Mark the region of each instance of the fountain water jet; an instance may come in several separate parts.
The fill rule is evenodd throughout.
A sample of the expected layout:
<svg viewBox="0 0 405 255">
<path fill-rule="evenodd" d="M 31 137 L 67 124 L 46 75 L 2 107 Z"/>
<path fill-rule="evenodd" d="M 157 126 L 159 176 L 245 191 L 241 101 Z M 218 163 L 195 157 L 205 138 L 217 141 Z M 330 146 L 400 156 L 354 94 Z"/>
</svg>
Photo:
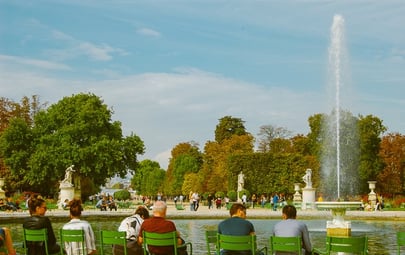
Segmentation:
<svg viewBox="0 0 405 255">
<path fill-rule="evenodd" d="M 333 221 L 327 221 L 327 235 L 347 236 L 351 234 L 351 224 L 343 219 L 347 209 L 352 208 L 359 208 L 362 202 L 344 202 L 341 198 L 341 191 L 342 179 L 341 167 L 343 163 L 345 167 L 345 185 L 354 187 L 355 178 L 350 178 L 348 173 L 350 169 L 355 169 L 356 165 L 352 163 L 347 163 L 341 161 L 341 145 L 342 137 L 341 129 L 345 128 L 345 137 L 350 143 L 346 144 L 348 147 L 357 136 L 349 130 L 355 130 L 354 126 L 348 125 L 349 122 L 355 123 L 348 113 L 342 115 L 341 106 L 341 87 L 343 83 L 343 73 L 342 75 L 345 54 L 344 39 L 344 18 L 340 15 L 335 15 L 331 29 L 331 44 L 329 50 L 329 63 L 331 74 L 332 85 L 334 86 L 334 98 L 335 102 L 329 122 L 325 124 L 327 132 L 324 136 L 325 144 L 323 148 L 324 154 L 322 162 L 323 168 L 329 170 L 336 169 L 336 184 L 325 181 L 324 185 L 330 189 L 336 188 L 337 192 L 337 201 L 331 202 L 316 202 L 317 209 L 327 209 L 332 211 Z M 342 119 L 348 120 L 348 123 L 342 123 Z M 350 155 L 350 149 L 345 148 L 346 156 L 348 150 Z M 356 157 L 355 153 L 349 156 Z M 346 194 L 349 189 L 345 188 Z M 330 177 L 331 173 L 325 175 Z M 353 158 L 348 160 L 353 162 Z"/>
</svg>

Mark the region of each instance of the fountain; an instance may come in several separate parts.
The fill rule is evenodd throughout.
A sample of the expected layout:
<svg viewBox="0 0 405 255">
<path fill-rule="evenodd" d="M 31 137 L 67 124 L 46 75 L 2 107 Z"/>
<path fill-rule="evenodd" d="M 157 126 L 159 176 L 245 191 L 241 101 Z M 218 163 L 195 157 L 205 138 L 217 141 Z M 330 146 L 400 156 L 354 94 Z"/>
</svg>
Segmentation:
<svg viewBox="0 0 405 255">
<path fill-rule="evenodd" d="M 351 148 L 346 148 L 342 151 L 342 126 L 346 132 L 344 138 L 348 141 L 344 145 L 348 147 L 353 146 L 352 141 L 356 141 L 356 132 L 350 132 L 356 128 L 347 124 L 352 118 L 346 116 L 349 114 L 343 115 L 341 108 L 341 87 L 343 83 L 343 78 L 342 73 L 345 55 L 344 38 L 344 21 L 343 17 L 339 15 L 335 15 L 331 29 L 331 44 L 329 50 L 329 56 L 331 76 L 331 82 L 334 87 L 334 97 L 335 103 L 331 116 L 325 124 L 324 144 L 323 150 L 322 164 L 323 170 L 330 171 L 324 174 L 329 178 L 322 178 L 325 180 L 323 194 L 328 194 L 330 200 L 335 198 L 335 201 L 320 202 L 315 202 L 317 209 L 332 210 L 333 221 L 327 221 L 327 235 L 332 236 L 347 236 L 351 235 L 351 223 L 343 220 L 347 209 L 357 209 L 361 206 L 362 202 L 350 202 L 342 200 L 341 191 L 342 184 L 346 194 L 355 194 L 353 187 L 356 187 L 355 182 L 359 179 L 352 176 L 349 169 L 355 169 L 356 165 L 353 165 L 353 160 L 356 156 L 356 153 L 351 153 Z M 342 161 L 341 152 L 344 151 L 349 158 L 346 162 Z M 336 179 L 330 177 L 336 175 Z M 342 123 L 343 119 L 346 123 Z M 344 167 L 342 174 L 342 166 Z M 342 178 L 346 179 L 342 182 Z"/>
</svg>

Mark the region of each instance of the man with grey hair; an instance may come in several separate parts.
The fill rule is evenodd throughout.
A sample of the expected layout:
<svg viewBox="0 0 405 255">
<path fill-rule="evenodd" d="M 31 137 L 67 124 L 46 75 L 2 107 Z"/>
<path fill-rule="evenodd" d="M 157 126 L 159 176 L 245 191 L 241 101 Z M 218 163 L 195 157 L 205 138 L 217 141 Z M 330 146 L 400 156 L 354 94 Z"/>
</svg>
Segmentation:
<svg viewBox="0 0 405 255">
<path fill-rule="evenodd" d="M 175 224 L 171 221 L 165 219 L 167 210 L 167 204 L 163 201 L 156 201 L 154 205 L 152 210 L 153 214 L 153 217 L 144 220 L 144 222 L 142 223 L 138 237 L 138 242 L 141 246 L 143 242 L 143 234 L 142 236 L 143 231 L 159 233 L 165 233 L 175 231 L 177 232 L 177 242 L 179 246 L 185 242 L 181 239 L 180 234 L 177 230 Z M 173 247 L 169 246 L 153 246 L 149 245 L 148 248 L 150 253 L 158 255 L 169 254 L 174 254 Z M 177 251 L 183 255 L 187 254 L 186 250 L 182 249 Z"/>
</svg>

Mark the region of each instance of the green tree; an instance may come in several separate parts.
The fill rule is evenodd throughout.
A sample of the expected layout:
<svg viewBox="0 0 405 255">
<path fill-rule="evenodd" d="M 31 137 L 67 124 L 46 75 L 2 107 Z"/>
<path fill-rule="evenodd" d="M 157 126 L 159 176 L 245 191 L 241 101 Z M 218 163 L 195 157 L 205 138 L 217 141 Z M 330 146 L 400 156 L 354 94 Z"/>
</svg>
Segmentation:
<svg viewBox="0 0 405 255">
<path fill-rule="evenodd" d="M 41 109 L 45 108 L 46 104 L 41 104 L 39 100 L 39 96 L 34 95 L 30 98 L 24 96 L 21 100 L 19 104 L 9 99 L 0 96 L 0 137 L 4 130 L 9 127 L 10 122 L 16 119 L 19 119 L 26 123 L 28 127 L 32 126 L 34 116 Z M 10 169 L 6 165 L 0 151 L 0 175 L 6 179 L 4 189 L 11 192 L 18 189 L 21 182 L 21 177 L 11 173 Z"/>
<path fill-rule="evenodd" d="M 200 169 L 202 165 L 202 153 L 199 151 L 198 144 L 194 142 L 189 142 L 187 143 L 181 143 L 177 145 L 172 149 L 171 156 L 166 174 L 164 189 L 165 194 L 170 195 L 177 195 L 182 193 L 181 187 L 184 185 L 183 184 L 185 174 L 192 172 L 197 173 Z"/>
<path fill-rule="evenodd" d="M 162 186 L 164 182 L 165 176 L 165 170 L 161 169 L 159 163 L 155 161 L 149 160 L 144 160 L 139 163 L 139 166 L 135 172 L 134 176 L 131 180 L 132 187 L 136 190 L 137 194 L 148 196 L 153 196 L 162 191 Z"/>
<path fill-rule="evenodd" d="M 225 140 L 229 139 L 233 136 L 236 135 L 243 135 L 247 134 L 244 124 L 243 120 L 239 118 L 235 118 L 231 116 L 226 116 L 219 119 L 219 123 L 216 127 L 215 132 L 215 141 L 219 143 L 221 143 Z"/>
<path fill-rule="evenodd" d="M 11 122 L 9 127 L 3 133 L 0 140 L 2 153 L 6 165 L 10 167 L 13 174 L 21 178 L 21 186 L 25 188 L 29 187 L 46 195 L 55 193 L 58 189 L 58 183 L 63 178 L 66 167 L 75 164 L 76 174 L 83 177 L 91 177 L 95 186 L 104 185 L 106 178 L 116 175 L 124 177 L 128 171 L 134 171 L 137 167 L 137 154 L 144 154 L 144 145 L 142 140 L 137 136 L 133 134 L 127 137 L 122 137 L 121 122 L 111 122 L 112 111 L 107 108 L 100 98 L 92 94 L 78 94 L 70 97 L 66 97 L 50 107 L 35 114 L 33 125 L 29 126 L 25 121 Z"/>
<path fill-rule="evenodd" d="M 382 121 L 377 117 L 370 115 L 365 116 L 360 116 L 359 124 L 360 136 L 360 147 L 361 151 L 360 164 L 360 173 L 362 188 L 363 193 L 367 193 L 368 189 L 367 181 L 373 180 L 377 180 L 378 175 L 383 169 L 383 160 L 379 157 L 381 138 L 382 134 L 387 130 Z"/>
<path fill-rule="evenodd" d="M 186 197 L 191 192 L 195 192 L 202 193 L 202 189 L 201 184 L 199 177 L 197 173 L 194 173 L 190 172 L 192 173 L 187 173 L 184 178 L 184 181 L 181 189 L 182 195 L 183 193 Z"/>
</svg>

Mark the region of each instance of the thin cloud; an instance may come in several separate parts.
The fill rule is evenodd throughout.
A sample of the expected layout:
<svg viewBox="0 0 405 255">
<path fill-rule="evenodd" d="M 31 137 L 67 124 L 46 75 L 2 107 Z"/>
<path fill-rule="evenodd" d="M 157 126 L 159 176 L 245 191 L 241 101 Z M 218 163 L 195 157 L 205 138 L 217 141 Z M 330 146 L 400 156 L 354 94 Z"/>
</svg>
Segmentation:
<svg viewBox="0 0 405 255">
<path fill-rule="evenodd" d="M 152 29 L 146 28 L 141 28 L 137 30 L 137 33 L 141 35 L 152 37 L 159 37 L 162 35 L 157 31 Z"/>
<path fill-rule="evenodd" d="M 0 55 L 0 64 L 14 64 L 32 67 L 41 68 L 39 69 L 58 70 L 71 70 L 71 68 L 67 65 L 54 62 L 50 61 L 27 58 L 5 55 Z"/>
</svg>

